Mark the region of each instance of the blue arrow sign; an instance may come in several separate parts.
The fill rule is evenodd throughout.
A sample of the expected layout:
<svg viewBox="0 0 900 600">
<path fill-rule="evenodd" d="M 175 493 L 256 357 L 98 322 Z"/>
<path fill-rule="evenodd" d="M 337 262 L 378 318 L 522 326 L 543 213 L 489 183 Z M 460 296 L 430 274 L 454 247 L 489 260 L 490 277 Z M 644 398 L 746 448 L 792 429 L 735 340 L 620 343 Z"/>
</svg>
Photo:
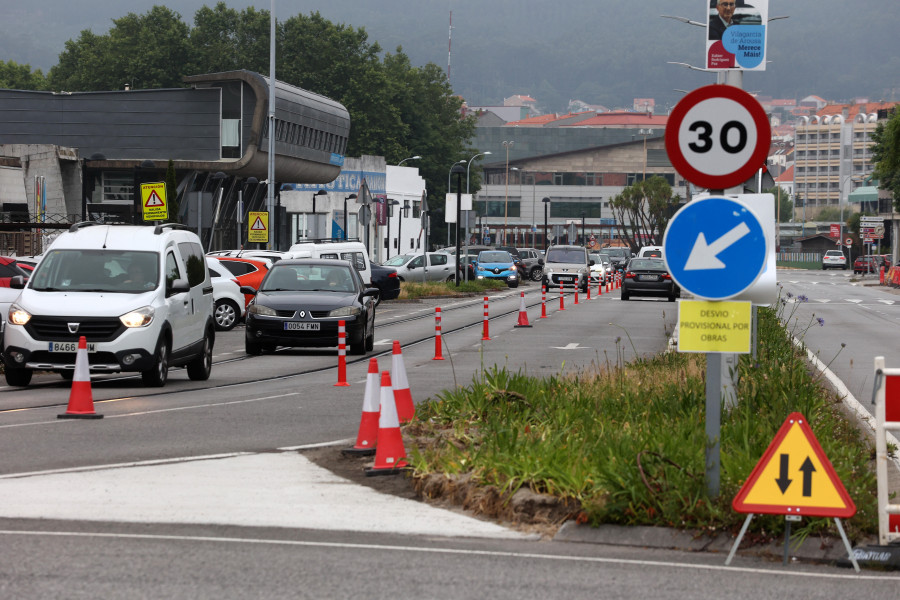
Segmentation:
<svg viewBox="0 0 900 600">
<path fill-rule="evenodd" d="M 742 293 L 756 281 L 766 268 L 766 240 L 763 227 L 755 213 L 747 206 L 733 199 L 718 197 L 709 197 L 692 201 L 679 210 L 669 223 L 664 236 L 664 255 L 671 275 L 681 288 L 699 297 L 714 300 L 728 299 Z"/>
</svg>

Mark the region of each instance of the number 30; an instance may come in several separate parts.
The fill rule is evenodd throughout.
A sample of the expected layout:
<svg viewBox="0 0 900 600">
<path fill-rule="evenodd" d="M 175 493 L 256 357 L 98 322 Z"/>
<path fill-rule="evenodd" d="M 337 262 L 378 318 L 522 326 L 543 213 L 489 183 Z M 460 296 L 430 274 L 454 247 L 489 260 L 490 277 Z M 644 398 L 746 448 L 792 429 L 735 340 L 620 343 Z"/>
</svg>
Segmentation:
<svg viewBox="0 0 900 600">
<path fill-rule="evenodd" d="M 747 131 L 745 126 L 740 121 L 728 121 L 723 126 L 719 134 L 719 143 L 724 151 L 731 154 L 736 154 L 740 152 L 746 147 L 747 141 Z M 704 121 L 696 121 L 689 126 L 689 131 L 697 133 L 698 140 L 687 145 L 695 153 L 705 153 L 713 150 L 713 141 L 712 137 L 713 129 L 712 125 L 708 122 Z M 730 143 L 728 138 L 730 130 L 735 130 L 738 135 L 737 143 L 733 144 Z"/>
</svg>

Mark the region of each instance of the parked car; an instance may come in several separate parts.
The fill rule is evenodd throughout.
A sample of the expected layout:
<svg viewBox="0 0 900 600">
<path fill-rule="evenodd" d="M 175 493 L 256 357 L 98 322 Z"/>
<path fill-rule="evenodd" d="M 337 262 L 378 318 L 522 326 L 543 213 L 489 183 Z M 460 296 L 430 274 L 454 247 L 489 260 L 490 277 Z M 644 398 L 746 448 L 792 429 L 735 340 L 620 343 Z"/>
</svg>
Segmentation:
<svg viewBox="0 0 900 600">
<path fill-rule="evenodd" d="M 258 291 L 243 285 L 241 292 L 256 296 L 248 308 L 246 319 L 245 348 L 248 354 L 257 355 L 265 350 L 272 351 L 278 346 L 301 347 L 333 347 L 338 345 L 338 321 L 345 321 L 349 353 L 360 355 L 374 348 L 375 314 L 375 298 L 380 291 L 376 288 L 366 287 L 359 272 L 345 260 L 307 259 L 278 261 L 267 274 Z"/>
<path fill-rule="evenodd" d="M 523 268 L 521 273 L 522 277 L 535 281 L 541 281 L 543 274 L 543 268 L 544 262 L 542 253 L 536 249 L 532 248 L 517 248 L 518 254 L 522 262 Z"/>
<path fill-rule="evenodd" d="M 240 291 L 240 284 L 233 274 L 222 265 L 217 258 L 207 256 L 206 261 L 208 266 L 213 287 L 214 315 L 217 329 L 221 331 L 230 331 L 244 318 L 245 310 L 245 297 Z"/>
<path fill-rule="evenodd" d="M 524 262 L 517 248 L 510 246 L 499 246 L 495 249 L 508 252 L 511 256 L 521 279 L 527 279 Z"/>
<path fill-rule="evenodd" d="M 674 281 L 669 273 L 664 260 L 660 258 L 631 258 L 626 267 L 621 289 L 621 299 L 626 302 L 633 296 L 662 296 L 667 297 L 668 301 L 673 302 L 680 296 L 680 288 Z"/>
<path fill-rule="evenodd" d="M 847 259 L 841 250 L 827 250 L 823 256 L 822 263 L 822 269 L 825 270 L 833 268 L 840 269 L 847 269 Z"/>
<path fill-rule="evenodd" d="M 87 338 L 90 373 L 139 372 L 146 386 L 161 387 L 166 383 L 170 366 L 186 366 L 190 380 L 205 380 L 210 377 L 215 330 L 212 287 L 199 237 L 174 222 L 151 226 L 110 225 L 86 222 L 74 224 L 54 240 L 27 285 L 19 275 L 10 284 L 22 292 L 10 307 L 4 338 L 5 377 L 10 386 L 28 386 L 35 370 L 54 371 L 69 379 L 73 377 L 79 337 Z"/>
<path fill-rule="evenodd" d="M 369 255 L 364 244 L 358 241 L 346 241 L 342 240 L 314 242 L 302 242 L 292 245 L 288 251 L 299 258 L 330 259 L 349 261 L 360 274 L 365 285 L 370 287 L 372 280 Z"/>
<path fill-rule="evenodd" d="M 872 273 L 879 273 L 880 268 L 883 263 L 878 257 L 871 255 L 866 255 L 855 258 L 853 265 L 853 272 L 857 274 Z"/>
<path fill-rule="evenodd" d="M 468 255 L 460 255 L 460 265 L 458 265 L 457 271 L 462 281 L 467 279 L 463 272 L 465 268 L 468 272 L 468 280 L 472 281 L 476 279 L 474 263 L 477 258 L 477 255 L 468 254 Z"/>
<path fill-rule="evenodd" d="M 384 266 L 373 261 L 370 263 L 372 278 L 372 285 L 379 289 L 379 294 L 375 299 L 376 307 L 384 300 L 392 300 L 397 298 L 400 293 L 400 281 L 396 269 Z"/>
<path fill-rule="evenodd" d="M 549 290 L 557 288 L 561 285 L 566 286 L 577 287 L 586 293 L 589 282 L 589 270 L 591 266 L 591 261 L 588 255 L 587 249 L 581 246 L 565 245 L 555 245 L 548 248 L 545 261 L 543 283 Z"/>
<path fill-rule="evenodd" d="M 220 255 L 215 257 L 220 261 L 221 265 L 231 272 L 237 280 L 240 286 L 247 286 L 258 289 L 262 281 L 272 264 L 268 259 L 259 258 L 229 257 Z M 253 297 L 251 294 L 245 294 L 245 307 L 249 304 Z"/>
<path fill-rule="evenodd" d="M 402 281 L 453 281 L 455 276 L 455 255 L 445 253 L 429 252 L 425 255 L 421 253 L 415 254 L 402 254 L 385 261 L 384 265 L 396 269 L 398 278 Z M 427 269 L 424 268 L 426 255 L 428 260 Z"/>
<path fill-rule="evenodd" d="M 519 281 L 519 276 L 512 257 L 509 252 L 496 250 L 481 251 L 473 262 L 472 261 L 476 279 L 497 279 L 505 281 L 510 288 L 514 288 L 518 287 Z"/>
<path fill-rule="evenodd" d="M 26 279 L 30 277 L 31 271 L 24 269 L 20 266 L 15 258 L 6 256 L 0 256 L 0 286 L 5 287 L 9 287 L 12 277 L 21 276 Z"/>
</svg>

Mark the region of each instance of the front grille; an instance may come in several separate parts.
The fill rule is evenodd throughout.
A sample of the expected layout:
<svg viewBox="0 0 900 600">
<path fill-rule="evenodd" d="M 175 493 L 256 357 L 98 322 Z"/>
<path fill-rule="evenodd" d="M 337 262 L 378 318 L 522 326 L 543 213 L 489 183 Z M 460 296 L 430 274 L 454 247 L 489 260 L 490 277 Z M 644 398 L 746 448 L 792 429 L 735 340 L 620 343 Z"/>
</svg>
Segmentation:
<svg viewBox="0 0 900 600">
<path fill-rule="evenodd" d="M 118 318 L 100 317 L 96 318 L 35 316 L 24 326 L 34 340 L 55 341 L 78 341 L 82 335 L 90 342 L 107 342 L 115 339 L 126 329 Z M 79 323 L 78 331 L 70 334 L 69 323 Z"/>
<path fill-rule="evenodd" d="M 276 310 L 276 316 L 286 318 L 290 318 L 294 317 L 296 311 L 292 309 L 290 310 Z"/>
<path fill-rule="evenodd" d="M 329 314 L 330 311 L 310 311 L 310 313 L 311 317 L 317 319 L 326 318 L 330 315 Z"/>
</svg>

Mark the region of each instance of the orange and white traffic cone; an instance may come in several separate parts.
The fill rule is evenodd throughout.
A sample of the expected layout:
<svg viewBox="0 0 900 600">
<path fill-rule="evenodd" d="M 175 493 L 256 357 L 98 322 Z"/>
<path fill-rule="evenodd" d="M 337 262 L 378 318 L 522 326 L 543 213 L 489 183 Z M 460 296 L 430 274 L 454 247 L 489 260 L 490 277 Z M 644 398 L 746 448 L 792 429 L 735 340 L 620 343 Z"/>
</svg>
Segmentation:
<svg viewBox="0 0 900 600">
<path fill-rule="evenodd" d="M 589 301 L 592 299 L 591 294 L 591 290 L 589 278 L 586 287 L 586 296 L 587 294 L 586 300 Z"/>
<path fill-rule="evenodd" d="M 403 472 L 408 465 L 406 454 L 399 425 L 398 415 L 395 403 L 395 396 L 392 386 L 390 373 L 386 371 L 381 374 L 380 408 L 379 427 L 377 437 L 378 441 L 375 456 L 374 466 L 364 470 L 367 476 L 396 474 Z"/>
<path fill-rule="evenodd" d="M 577 305 L 579 304 L 579 292 L 578 285 L 576 282 L 576 285 L 574 293 L 574 304 Z"/>
<path fill-rule="evenodd" d="M 435 357 L 431 360 L 444 360 L 442 353 L 442 340 L 441 323 L 442 315 L 440 307 L 436 307 L 435 312 Z"/>
<path fill-rule="evenodd" d="M 544 319 L 547 318 L 546 305 L 546 286 L 542 286 L 542 291 L 541 314 L 540 318 Z"/>
<path fill-rule="evenodd" d="M 528 328 L 532 327 L 528 320 L 527 312 L 525 302 L 525 293 L 521 291 L 520 296 L 520 307 L 517 324 L 513 327 L 518 328 Z"/>
<path fill-rule="evenodd" d="M 402 354 L 400 342 L 395 340 L 393 344 L 392 369 L 392 375 L 394 395 L 396 405 L 396 409 L 400 422 L 404 423 L 410 421 L 414 417 L 415 411 L 414 404 L 412 399 Z"/>
<path fill-rule="evenodd" d="M 377 358 L 370 358 L 363 403 L 361 419 L 355 446 L 341 451 L 346 454 L 363 455 L 370 455 L 375 453 L 376 444 L 379 425 L 380 404 L 379 391 L 379 376 Z"/>
<path fill-rule="evenodd" d="M 95 412 L 93 404 L 87 348 L 86 337 L 80 336 L 76 356 L 75 367 L 67 410 L 64 414 L 59 414 L 57 418 L 100 419 L 104 416 Z"/>
<path fill-rule="evenodd" d="M 560 283 L 559 292 L 559 301 L 560 305 L 559 309 L 560 311 L 565 310 L 564 301 L 564 294 L 563 285 L 564 284 Z"/>
<path fill-rule="evenodd" d="M 347 382 L 346 369 L 346 336 L 345 321 L 339 321 L 338 334 L 338 381 L 333 385 L 336 386 L 347 387 L 351 385 Z"/>
<path fill-rule="evenodd" d="M 482 341 L 490 341 L 491 339 L 489 333 L 489 300 L 487 296 L 484 296 L 483 317 L 483 334 Z"/>
<path fill-rule="evenodd" d="M 608 281 L 609 277 L 608 275 L 605 275 L 602 279 L 598 280 L 598 297 L 603 295 L 603 286 L 606 281 Z"/>
</svg>

